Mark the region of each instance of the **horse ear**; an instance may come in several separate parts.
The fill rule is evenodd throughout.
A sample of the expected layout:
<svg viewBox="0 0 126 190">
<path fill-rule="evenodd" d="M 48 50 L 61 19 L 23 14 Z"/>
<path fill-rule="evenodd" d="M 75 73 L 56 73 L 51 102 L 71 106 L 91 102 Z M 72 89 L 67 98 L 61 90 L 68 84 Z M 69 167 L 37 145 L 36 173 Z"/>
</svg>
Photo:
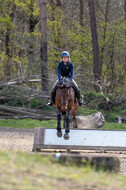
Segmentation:
<svg viewBox="0 0 126 190">
<path fill-rule="evenodd" d="M 58 88 L 62 88 L 62 85 L 57 85 Z"/>
<path fill-rule="evenodd" d="M 68 89 L 73 86 L 69 85 L 67 87 Z"/>
</svg>

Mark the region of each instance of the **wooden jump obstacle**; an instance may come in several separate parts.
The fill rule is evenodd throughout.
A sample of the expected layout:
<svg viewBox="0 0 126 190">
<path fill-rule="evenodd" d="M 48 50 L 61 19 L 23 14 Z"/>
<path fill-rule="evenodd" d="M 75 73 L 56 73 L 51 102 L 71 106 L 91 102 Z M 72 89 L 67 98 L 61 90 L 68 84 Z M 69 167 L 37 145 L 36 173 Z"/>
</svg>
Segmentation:
<svg viewBox="0 0 126 190">
<path fill-rule="evenodd" d="M 104 130 L 78 129 L 71 129 L 69 134 L 70 136 L 69 140 L 65 140 L 62 135 L 62 137 L 57 137 L 57 131 L 56 129 L 42 128 L 35 128 L 34 135 L 34 140 L 33 147 L 32 151 L 40 151 L 43 149 L 57 149 L 76 150 L 98 150 L 122 151 L 126 151 L 126 131 L 116 130 Z M 66 130 L 62 129 L 63 134 L 66 132 L 64 131 Z"/>
<path fill-rule="evenodd" d="M 91 156 L 88 154 L 86 155 L 79 152 L 79 150 L 98 150 L 105 151 L 103 150 L 118 151 L 126 151 L 126 131 L 116 130 L 102 130 L 80 129 L 71 129 L 70 132 L 70 137 L 67 141 L 63 136 L 66 130 L 62 129 L 63 134 L 62 137 L 57 137 L 57 130 L 55 129 L 41 128 L 35 128 L 34 135 L 33 152 L 39 152 L 46 149 L 52 149 L 54 158 L 55 158 L 62 162 L 71 161 L 75 163 L 78 163 L 82 165 L 88 165 L 89 162 L 91 166 L 92 167 L 96 167 L 94 168 L 118 172 L 120 167 L 120 162 L 118 158 L 116 157 L 100 155 L 98 156 Z M 69 152 L 63 153 L 54 153 L 55 148 L 56 149 L 77 150 L 79 154 L 75 154 Z M 42 153 L 43 157 L 45 155 L 51 155 L 53 154 L 43 151 L 46 153 Z"/>
</svg>

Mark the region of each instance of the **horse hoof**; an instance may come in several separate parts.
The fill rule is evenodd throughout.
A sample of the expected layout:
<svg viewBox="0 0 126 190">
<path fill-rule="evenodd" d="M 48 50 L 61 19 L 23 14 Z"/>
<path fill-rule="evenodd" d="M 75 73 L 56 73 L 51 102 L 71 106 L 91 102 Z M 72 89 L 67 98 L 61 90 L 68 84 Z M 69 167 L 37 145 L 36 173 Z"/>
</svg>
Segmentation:
<svg viewBox="0 0 126 190">
<path fill-rule="evenodd" d="M 62 131 L 58 131 L 57 134 L 58 137 L 62 137 Z"/>
<path fill-rule="evenodd" d="M 69 139 L 69 134 L 67 133 L 64 134 L 64 139 L 67 140 Z"/>
</svg>

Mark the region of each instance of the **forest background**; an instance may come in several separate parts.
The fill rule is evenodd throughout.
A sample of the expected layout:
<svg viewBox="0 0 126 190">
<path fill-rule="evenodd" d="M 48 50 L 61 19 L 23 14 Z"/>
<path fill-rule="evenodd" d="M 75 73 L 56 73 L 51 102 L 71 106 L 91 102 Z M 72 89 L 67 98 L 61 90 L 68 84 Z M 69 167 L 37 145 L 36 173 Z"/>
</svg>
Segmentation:
<svg viewBox="0 0 126 190">
<path fill-rule="evenodd" d="M 46 0 L 0 0 L 0 83 L 1 95 L 11 94 L 12 90 L 14 91 L 13 99 L 15 99 L 15 95 L 21 91 L 20 95 L 23 100 L 24 91 L 31 89 L 36 93 L 49 95 L 52 86 L 57 79 L 57 63 L 61 60 L 60 55 L 62 51 L 67 50 L 70 54 L 70 58 L 74 65 L 74 78 L 78 85 L 82 93 L 94 91 L 101 93 L 107 102 L 111 103 L 111 96 L 113 100 L 112 104 L 117 105 L 124 103 L 126 100 L 126 0 Z M 47 48 L 47 53 L 42 51 L 43 35 L 45 39 L 44 43 Z M 42 31 L 43 23 L 47 21 L 47 28 Z M 45 57 L 44 63 L 43 61 L 43 57 Z M 30 99 L 28 95 L 26 99 Z M 46 22 L 44 26 L 46 27 Z"/>
</svg>

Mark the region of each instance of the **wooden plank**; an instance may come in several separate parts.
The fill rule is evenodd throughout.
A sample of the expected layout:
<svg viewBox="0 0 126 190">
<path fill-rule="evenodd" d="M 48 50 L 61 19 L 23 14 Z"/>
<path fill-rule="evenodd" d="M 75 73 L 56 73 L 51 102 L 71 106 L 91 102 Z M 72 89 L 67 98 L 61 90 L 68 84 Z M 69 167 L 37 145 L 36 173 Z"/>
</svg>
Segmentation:
<svg viewBox="0 0 126 190">
<path fill-rule="evenodd" d="M 70 136 L 69 140 L 65 140 L 62 135 L 62 137 L 60 138 L 56 136 L 57 130 L 55 129 L 49 129 L 39 128 L 35 128 L 35 132 L 33 150 L 34 148 L 34 147 L 40 150 L 41 149 L 60 149 L 87 150 L 101 150 L 122 151 L 126 151 L 126 131 L 116 130 L 99 130 L 81 129 L 71 129 L 70 132 Z M 63 128 L 62 130 L 63 134 L 65 132 Z"/>
<path fill-rule="evenodd" d="M 39 146 L 44 144 L 45 128 L 42 128 L 38 127 L 39 128 L 35 128 L 34 131 L 34 142 L 32 151 L 35 152 L 33 151 L 38 151 L 42 148 Z"/>
</svg>

